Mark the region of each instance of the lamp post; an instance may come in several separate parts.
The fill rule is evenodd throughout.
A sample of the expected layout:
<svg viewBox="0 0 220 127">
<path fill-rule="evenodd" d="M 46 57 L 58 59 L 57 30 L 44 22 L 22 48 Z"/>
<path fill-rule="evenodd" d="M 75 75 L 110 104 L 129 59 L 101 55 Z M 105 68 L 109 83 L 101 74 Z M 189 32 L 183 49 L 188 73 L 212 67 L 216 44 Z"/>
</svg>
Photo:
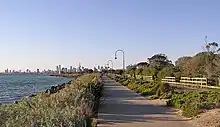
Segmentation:
<svg viewBox="0 0 220 127">
<path fill-rule="evenodd" d="M 111 69 L 112 68 L 113 70 L 113 61 L 112 60 L 108 60 L 107 64 L 108 66 L 110 61 L 112 65 Z"/>
<path fill-rule="evenodd" d="M 119 52 L 119 51 L 123 53 L 123 69 L 125 69 L 125 58 L 124 51 L 120 49 L 116 51 L 115 54 L 115 59 L 117 59 L 117 52 Z"/>
</svg>

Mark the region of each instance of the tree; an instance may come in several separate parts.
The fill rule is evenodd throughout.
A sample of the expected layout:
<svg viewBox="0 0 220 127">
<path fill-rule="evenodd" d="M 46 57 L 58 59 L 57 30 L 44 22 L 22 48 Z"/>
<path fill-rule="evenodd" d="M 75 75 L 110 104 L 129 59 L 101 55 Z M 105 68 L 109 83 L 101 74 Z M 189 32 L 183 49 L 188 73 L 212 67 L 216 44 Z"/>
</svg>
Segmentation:
<svg viewBox="0 0 220 127">
<path fill-rule="evenodd" d="M 168 67 L 165 67 L 158 72 L 157 77 L 161 79 L 166 77 L 170 77 L 174 76 L 174 68 L 170 66 L 166 66 Z"/>
<path fill-rule="evenodd" d="M 212 43 L 206 43 L 205 47 L 206 51 L 206 70 L 207 76 L 209 79 L 212 75 L 212 69 L 217 66 L 213 61 L 216 60 L 216 55 L 217 57 L 216 52 L 217 54 L 220 50 L 220 48 L 218 48 L 218 43 L 214 42 L 210 42 Z"/>
<path fill-rule="evenodd" d="M 165 54 L 159 53 L 161 54 L 157 54 L 153 55 L 150 59 L 149 57 L 148 60 L 150 65 L 154 65 L 156 63 L 160 63 L 165 65 L 169 64 L 173 64 L 172 63 L 167 57 Z"/>
<path fill-rule="evenodd" d="M 137 68 L 141 68 L 148 67 L 150 65 L 146 62 L 139 62 L 136 66 Z"/>
<path fill-rule="evenodd" d="M 138 68 L 137 70 L 137 74 L 143 76 L 143 68 Z"/>
<path fill-rule="evenodd" d="M 191 72 L 190 71 L 186 71 L 190 69 L 186 69 L 186 68 L 191 66 L 188 66 L 192 59 L 192 57 L 186 56 L 185 56 L 183 57 L 178 58 L 175 62 L 175 77 L 180 78 L 182 76 L 187 75 Z"/>
<path fill-rule="evenodd" d="M 185 64 L 190 60 L 193 58 L 189 56 L 185 56 L 178 58 L 175 62 L 175 64 L 181 71 L 184 65 Z"/>
<path fill-rule="evenodd" d="M 150 58 L 148 58 L 149 63 L 149 67 L 150 69 L 148 71 L 153 74 L 152 77 L 157 79 L 158 73 L 165 67 L 174 67 L 174 65 L 172 63 L 165 54 L 156 54 L 154 55 Z"/>
<path fill-rule="evenodd" d="M 201 52 L 192 57 L 182 57 L 178 59 L 175 63 L 176 63 L 175 70 L 175 74 L 179 69 L 181 73 L 181 76 L 197 77 L 201 77 L 208 76 L 209 74 L 209 78 L 213 76 L 214 75 L 220 74 L 220 65 L 217 64 L 220 63 L 220 56 L 219 54 L 215 54 L 209 53 L 211 54 L 208 58 L 208 66 L 209 66 L 208 70 L 209 72 L 207 74 L 207 60 L 208 52 Z"/>
<path fill-rule="evenodd" d="M 127 68 L 126 73 L 129 74 L 130 74 L 130 76 L 135 78 L 136 80 L 136 72 L 135 74 L 136 70 L 136 65 L 129 65 Z"/>
</svg>

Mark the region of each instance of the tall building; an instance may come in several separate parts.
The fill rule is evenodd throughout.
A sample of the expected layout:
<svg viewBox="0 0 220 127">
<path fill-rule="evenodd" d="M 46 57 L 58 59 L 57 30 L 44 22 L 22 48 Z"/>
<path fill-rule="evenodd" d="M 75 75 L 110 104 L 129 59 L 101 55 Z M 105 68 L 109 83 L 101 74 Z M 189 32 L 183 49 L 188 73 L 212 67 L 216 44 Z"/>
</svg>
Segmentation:
<svg viewBox="0 0 220 127">
<path fill-rule="evenodd" d="M 82 71 L 81 68 L 81 63 L 79 63 L 79 67 L 77 68 L 77 72 L 81 72 Z"/>
<path fill-rule="evenodd" d="M 59 73 L 59 66 L 56 66 L 56 72 Z"/>
<path fill-rule="evenodd" d="M 70 66 L 70 72 L 73 72 L 73 68 L 74 67 Z"/>
<path fill-rule="evenodd" d="M 40 72 L 40 70 L 38 68 L 37 71 L 38 75 Z"/>
<path fill-rule="evenodd" d="M 6 68 L 5 73 L 8 73 L 10 71 L 7 69 Z"/>
<path fill-rule="evenodd" d="M 59 72 L 57 73 L 61 74 L 61 65 L 59 65 Z"/>
<path fill-rule="evenodd" d="M 76 70 L 78 69 L 74 68 L 72 70 L 73 73 L 76 73 Z"/>
<path fill-rule="evenodd" d="M 67 73 L 68 71 L 68 69 L 66 68 L 64 68 L 64 72 Z"/>
</svg>

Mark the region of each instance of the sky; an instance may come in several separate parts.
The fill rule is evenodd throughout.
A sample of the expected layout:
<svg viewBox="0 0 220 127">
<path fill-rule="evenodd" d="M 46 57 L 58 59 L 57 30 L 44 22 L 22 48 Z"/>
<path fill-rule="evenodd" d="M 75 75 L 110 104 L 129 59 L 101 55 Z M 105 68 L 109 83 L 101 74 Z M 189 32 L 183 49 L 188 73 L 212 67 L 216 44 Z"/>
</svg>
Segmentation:
<svg viewBox="0 0 220 127">
<path fill-rule="evenodd" d="M 6 69 L 25 70 L 28 68 L 33 70 L 40 69 L 55 69 L 58 64 L 67 67 L 72 66 L 77 67 L 80 62 L 83 66 L 91 68 L 98 65 L 105 65 L 108 60 L 113 60 L 115 68 L 122 68 L 122 52 L 117 52 L 118 59 L 114 61 L 114 54 L 117 49 L 122 49 L 125 53 L 125 57 L 126 65 L 133 64 L 142 61 L 146 61 L 148 58 L 157 53 L 165 53 L 173 62 L 182 56 L 189 56 L 194 55 L 199 52 L 203 51 L 204 39 L 208 35 L 208 41 L 220 42 L 220 0 L 139 0 L 0 0 L 0 72 Z"/>
</svg>

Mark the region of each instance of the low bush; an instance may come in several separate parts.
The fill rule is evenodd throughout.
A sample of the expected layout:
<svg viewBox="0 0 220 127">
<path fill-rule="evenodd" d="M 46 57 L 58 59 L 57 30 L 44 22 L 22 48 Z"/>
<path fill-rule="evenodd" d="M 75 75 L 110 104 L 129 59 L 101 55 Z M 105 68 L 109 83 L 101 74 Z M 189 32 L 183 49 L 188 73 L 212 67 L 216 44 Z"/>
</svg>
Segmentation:
<svg viewBox="0 0 220 127">
<path fill-rule="evenodd" d="M 126 86 L 132 81 L 129 79 L 126 80 L 121 83 L 121 84 L 125 86 Z"/>
<path fill-rule="evenodd" d="M 114 75 L 110 75 L 110 77 L 123 85 L 128 87 L 130 89 L 138 93 L 139 93 L 144 96 L 150 96 L 155 95 L 154 99 L 155 98 L 158 98 L 163 95 L 164 95 L 167 91 L 168 93 L 170 88 L 168 84 L 163 84 L 160 82 L 146 82 L 145 80 L 145 82 L 141 79 L 137 79 L 125 77 L 119 75 L 115 76 Z M 167 95 L 166 97 L 168 97 Z"/>
<path fill-rule="evenodd" d="M 139 87 L 137 83 L 136 85 L 134 82 L 132 82 L 128 84 L 128 88 L 132 90 L 137 91 L 138 87 Z"/>
<path fill-rule="evenodd" d="M 190 117 L 195 116 L 200 113 L 204 111 L 202 110 L 206 110 L 215 108 L 219 107 L 220 103 L 220 93 L 218 92 L 209 91 L 207 92 L 194 92 L 176 93 L 172 94 L 171 98 L 167 103 L 168 106 L 172 106 L 183 110 L 183 115 L 187 117 Z"/>
<path fill-rule="evenodd" d="M 4 105 L 0 106 L 0 126 L 3 127 L 44 127 L 53 127 L 53 126 L 57 127 L 84 126 L 91 126 L 91 118 L 93 115 L 93 110 L 97 104 L 97 100 L 100 96 L 101 84 L 100 80 L 97 74 L 90 74 L 88 75 L 82 76 L 78 78 L 64 88 L 55 93 L 51 94 L 43 93 L 38 94 L 34 97 L 28 99 L 24 99 L 20 101 L 16 104 L 12 104 Z"/>
</svg>

